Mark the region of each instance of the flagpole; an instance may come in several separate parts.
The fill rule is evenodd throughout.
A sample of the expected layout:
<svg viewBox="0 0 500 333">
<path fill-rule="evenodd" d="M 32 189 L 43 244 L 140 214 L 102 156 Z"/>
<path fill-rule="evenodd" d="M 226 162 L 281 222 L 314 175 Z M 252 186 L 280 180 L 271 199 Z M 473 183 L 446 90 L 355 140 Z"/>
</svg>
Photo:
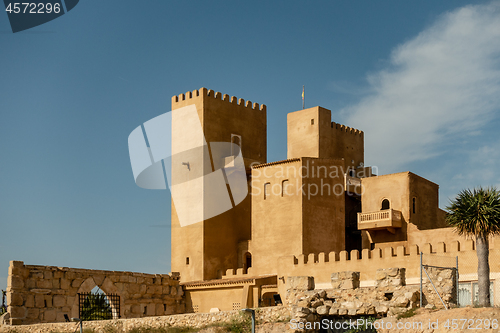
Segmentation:
<svg viewBox="0 0 500 333">
<path fill-rule="evenodd" d="M 302 104 L 303 109 L 305 109 L 305 86 L 303 85 L 302 100 L 303 103 Z"/>
</svg>

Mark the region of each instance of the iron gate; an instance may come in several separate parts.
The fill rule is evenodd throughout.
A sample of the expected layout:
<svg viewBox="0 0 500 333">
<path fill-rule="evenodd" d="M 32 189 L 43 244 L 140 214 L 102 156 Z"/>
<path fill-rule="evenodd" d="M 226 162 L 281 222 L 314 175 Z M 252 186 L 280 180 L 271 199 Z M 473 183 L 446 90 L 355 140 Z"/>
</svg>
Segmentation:
<svg viewBox="0 0 500 333">
<path fill-rule="evenodd" d="M 78 293 L 79 301 L 79 318 L 84 321 L 95 320 L 103 320 L 120 318 L 120 296 L 116 294 L 105 294 L 88 292 L 90 293 Z"/>
</svg>

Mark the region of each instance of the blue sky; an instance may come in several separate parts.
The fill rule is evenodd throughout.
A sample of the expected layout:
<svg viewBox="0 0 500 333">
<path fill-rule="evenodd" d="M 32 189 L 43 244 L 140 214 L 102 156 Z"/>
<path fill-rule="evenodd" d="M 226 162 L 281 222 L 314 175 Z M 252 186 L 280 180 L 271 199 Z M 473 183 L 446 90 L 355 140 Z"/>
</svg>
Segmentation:
<svg viewBox="0 0 500 333">
<path fill-rule="evenodd" d="M 170 272 L 169 194 L 165 191 L 144 190 L 135 185 L 128 155 L 127 138 L 132 130 L 145 121 L 170 110 L 170 96 L 203 87 L 268 105 L 268 161 L 286 159 L 286 114 L 301 108 L 301 86 L 306 85 L 306 106 L 322 106 L 332 110 L 333 120 L 365 131 L 365 163 L 378 166 L 379 174 L 410 170 L 439 184 L 441 207 L 463 187 L 500 185 L 497 165 L 500 160 L 500 3 L 496 1 L 271 1 L 108 1 L 84 0 L 66 15 L 33 29 L 12 34 L 6 13 L 0 13 L 0 259 L 0 288 L 5 289 L 9 260 L 21 260 L 28 264 L 36 264 L 157 273 Z"/>
</svg>

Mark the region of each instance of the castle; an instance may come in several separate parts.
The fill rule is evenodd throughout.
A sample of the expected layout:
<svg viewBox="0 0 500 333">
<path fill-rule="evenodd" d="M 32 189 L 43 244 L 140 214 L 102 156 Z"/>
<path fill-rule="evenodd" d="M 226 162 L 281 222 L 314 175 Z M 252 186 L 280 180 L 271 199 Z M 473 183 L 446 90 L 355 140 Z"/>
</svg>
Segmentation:
<svg viewBox="0 0 500 333">
<path fill-rule="evenodd" d="M 181 186 L 172 190 L 171 243 L 171 274 L 147 274 L 25 264 L 21 261 L 10 261 L 7 291 L 7 311 L 0 320 L 11 325 L 62 322 L 68 316 L 79 317 L 86 294 L 98 286 L 106 295 L 115 294 L 110 304 L 113 318 L 134 318 L 198 312 L 204 313 L 288 304 L 294 296 L 289 291 L 297 290 L 297 280 L 304 290 L 328 290 L 335 295 L 327 299 L 335 314 L 371 314 L 361 308 L 339 310 L 333 306 L 333 298 L 351 296 L 353 284 L 373 292 L 387 275 L 400 287 L 408 285 L 413 296 L 421 280 L 421 263 L 448 269 L 447 286 L 445 292 L 450 300 L 458 297 L 459 304 L 472 304 L 477 290 L 477 258 L 474 240 L 459 237 L 445 222 L 445 214 L 438 206 L 438 185 L 409 172 L 378 176 L 364 164 L 364 132 L 331 121 L 331 112 L 319 106 L 289 113 L 287 117 L 287 160 L 267 162 L 267 131 L 266 106 L 202 88 L 172 98 L 172 158 L 160 163 L 170 164 L 172 182 Z M 500 239 L 490 237 L 490 271 L 492 303 L 500 306 Z M 213 195 L 203 177 L 219 172 L 218 195 Z M 147 162 L 154 161 L 152 149 L 143 142 L 142 147 Z M 432 286 L 423 297 L 438 302 Z M 337 295 L 344 283 L 352 285 L 345 296 Z M 235 166 L 242 187 L 233 186 Z M 224 199 L 226 209 L 214 212 L 214 208 Z M 184 223 L 187 215 L 198 218 L 197 223 Z M 214 143 L 226 144 L 224 149 L 217 150 Z M 139 138 L 144 141 L 142 129 L 138 127 Z M 149 137 L 162 143 L 163 137 Z M 406 300 L 413 307 L 416 300 Z M 339 281 L 348 276 L 352 281 Z"/>
<path fill-rule="evenodd" d="M 350 266 L 358 261 L 354 270 L 374 274 L 373 260 L 376 256 L 385 260 L 400 257 L 401 267 L 406 267 L 410 282 L 416 283 L 418 262 L 416 255 L 428 245 L 428 253 L 435 252 L 439 245 L 444 256 L 452 256 L 452 248 L 466 250 L 467 241 L 457 236 L 445 223 L 445 213 L 438 206 L 438 185 L 409 172 L 378 176 L 372 173 L 372 168 L 364 165 L 364 135 L 362 131 L 332 122 L 330 110 L 318 106 L 289 113 L 287 117 L 287 160 L 271 162 L 266 161 L 266 106 L 202 88 L 172 98 L 172 111 L 190 105 L 195 105 L 207 142 L 217 141 L 237 143 L 243 156 L 250 194 L 233 209 L 190 226 L 181 227 L 172 201 L 172 271 L 180 272 L 180 281 L 186 292 L 187 312 L 207 312 L 213 309 L 228 310 L 269 305 L 283 297 L 287 276 L 310 275 L 315 277 L 317 287 L 328 287 L 331 273 Z M 389 267 L 394 264 L 390 262 L 378 265 Z M 365 279 L 365 285 L 370 285 L 369 279 Z"/>
</svg>

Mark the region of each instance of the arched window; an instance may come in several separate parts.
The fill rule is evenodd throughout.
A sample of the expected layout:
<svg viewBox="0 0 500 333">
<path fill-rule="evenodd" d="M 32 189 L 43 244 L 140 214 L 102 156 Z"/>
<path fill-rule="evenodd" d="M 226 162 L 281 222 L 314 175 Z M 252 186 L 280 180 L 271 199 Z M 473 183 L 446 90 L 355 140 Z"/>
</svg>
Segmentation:
<svg viewBox="0 0 500 333">
<path fill-rule="evenodd" d="M 385 210 L 390 209 L 390 203 L 388 199 L 384 199 L 382 202 L 381 210 Z"/>
</svg>

